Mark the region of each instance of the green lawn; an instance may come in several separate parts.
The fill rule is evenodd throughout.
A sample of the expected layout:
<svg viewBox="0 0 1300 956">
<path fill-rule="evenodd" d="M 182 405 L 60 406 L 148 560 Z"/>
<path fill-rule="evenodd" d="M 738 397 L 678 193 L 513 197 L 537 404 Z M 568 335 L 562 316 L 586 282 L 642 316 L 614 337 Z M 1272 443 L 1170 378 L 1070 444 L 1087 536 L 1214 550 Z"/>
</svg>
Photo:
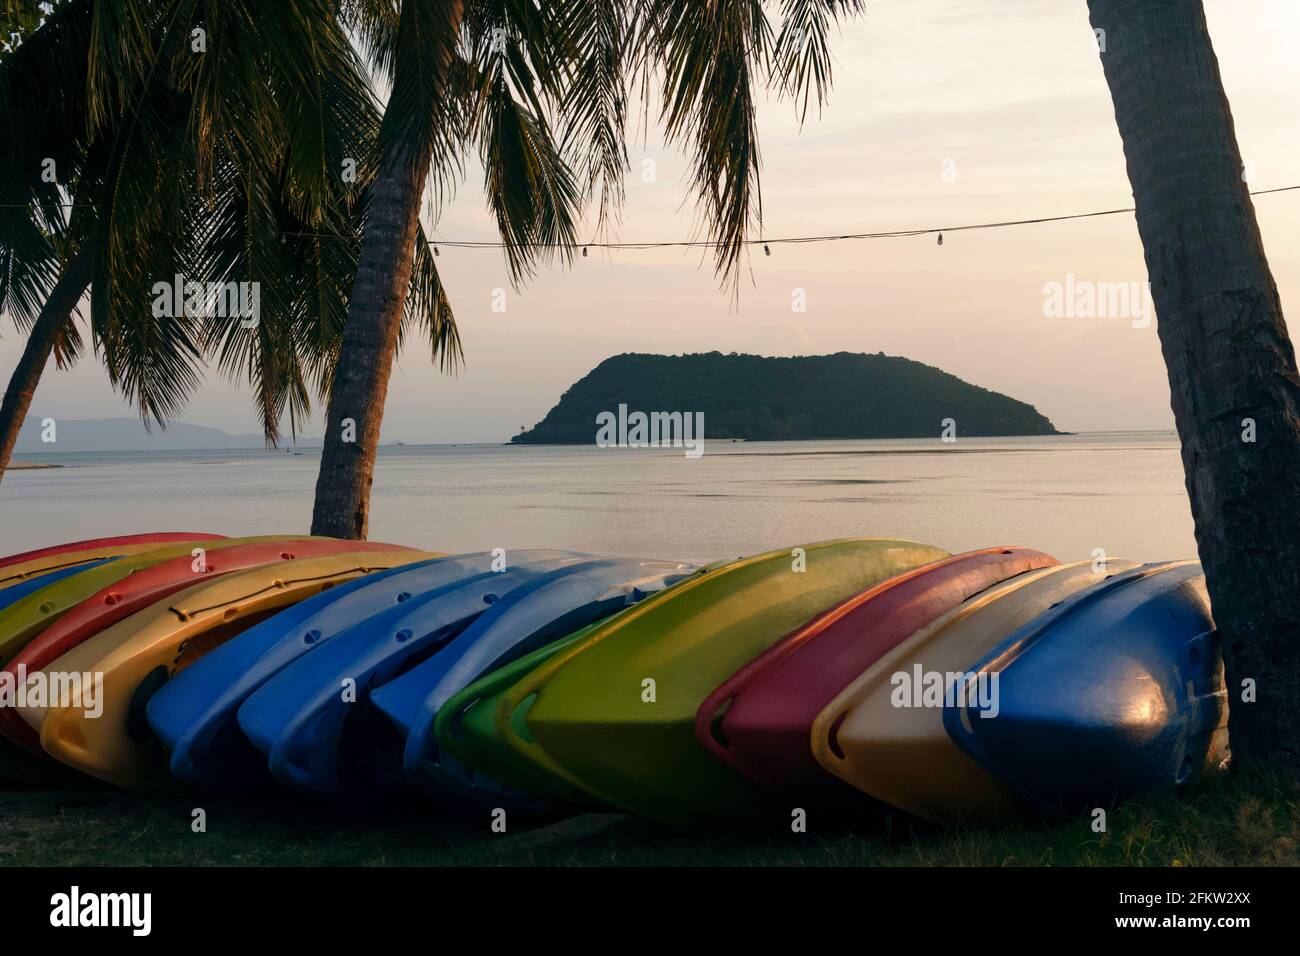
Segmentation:
<svg viewBox="0 0 1300 956">
<path fill-rule="evenodd" d="M 0 790 L 0 865 L 491 865 L 693 865 L 1124 865 L 1169 866 L 1296 864 L 1300 861 L 1300 787 L 1274 775 L 1242 774 L 1206 782 L 1190 793 L 1131 802 L 1110 809 L 1108 834 L 1093 833 L 1087 820 L 993 828 L 935 829 L 901 816 L 819 828 L 814 818 L 807 833 L 678 833 L 627 817 L 590 815 L 532 828 L 512 824 L 507 834 L 490 833 L 487 814 L 464 821 L 448 821 L 417 798 L 381 809 L 340 809 L 282 792 L 256 801 L 136 794 L 76 782 Z M 207 812 L 207 833 L 191 831 L 191 811 L 199 805 Z"/>
</svg>

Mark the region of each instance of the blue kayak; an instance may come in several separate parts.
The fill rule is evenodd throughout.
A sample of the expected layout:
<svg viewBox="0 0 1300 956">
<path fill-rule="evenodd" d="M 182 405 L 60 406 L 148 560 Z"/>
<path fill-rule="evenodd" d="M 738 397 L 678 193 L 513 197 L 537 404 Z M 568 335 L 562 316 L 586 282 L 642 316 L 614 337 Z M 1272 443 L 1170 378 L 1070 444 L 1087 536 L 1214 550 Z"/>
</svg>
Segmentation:
<svg viewBox="0 0 1300 956">
<path fill-rule="evenodd" d="M 0 590 L 0 610 L 7 608 L 33 593 L 72 575 L 88 570 L 118 559 L 116 556 L 96 561 L 47 571 Z"/>
<path fill-rule="evenodd" d="M 608 559 L 586 562 L 552 572 L 512 591 L 462 633 L 426 661 L 371 693 L 372 704 L 395 724 L 406 740 L 402 762 L 409 778 L 436 797 L 473 798 L 481 790 L 496 806 L 505 790 L 483 784 L 481 775 L 474 775 L 447 756 L 444 767 L 433 730 L 438 711 L 446 701 L 485 674 L 633 604 L 691 574 L 694 567 L 683 563 Z"/>
<path fill-rule="evenodd" d="M 247 698 L 279 671 L 348 628 L 376 614 L 453 583 L 491 570 L 495 559 L 492 553 L 482 552 L 441 558 L 393 568 L 340 584 L 280 612 L 221 645 L 179 672 L 148 700 L 147 717 L 151 728 L 170 752 L 170 769 L 181 780 L 213 788 L 237 789 L 269 781 L 265 758 L 244 736 L 237 723 L 237 711 Z M 579 556 L 563 551 L 523 550 L 507 554 L 512 564 Z"/>
<path fill-rule="evenodd" d="M 1115 575 L 1072 596 L 1019 629 L 970 670 L 985 681 L 983 698 L 946 702 L 943 721 L 948 735 L 971 757 L 1043 810 L 1057 811 L 1106 806 L 1119 797 L 1143 791 L 1171 789 L 1195 779 L 1203 769 L 1226 760 L 1227 699 L 1221 655 L 1201 567 L 1193 561 L 1148 565 Z"/>
<path fill-rule="evenodd" d="M 568 556 L 476 575 L 427 593 L 352 626 L 309 655 L 287 667 L 250 696 L 239 709 L 238 722 L 246 737 L 267 755 L 271 774 L 281 781 L 311 792 L 340 796 L 361 793 L 373 797 L 401 784 L 400 739 L 367 701 L 370 690 L 422 661 L 513 589 L 581 558 Z"/>
</svg>

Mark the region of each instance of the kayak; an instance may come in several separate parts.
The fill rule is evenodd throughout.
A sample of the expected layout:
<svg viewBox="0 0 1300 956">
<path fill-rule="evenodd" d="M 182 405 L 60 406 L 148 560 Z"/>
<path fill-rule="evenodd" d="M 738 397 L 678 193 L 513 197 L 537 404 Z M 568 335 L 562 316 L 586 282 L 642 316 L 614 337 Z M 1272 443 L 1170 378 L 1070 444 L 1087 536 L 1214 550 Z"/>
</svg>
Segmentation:
<svg viewBox="0 0 1300 956">
<path fill-rule="evenodd" d="M 583 560 L 575 556 L 525 564 L 516 562 L 501 572 L 489 571 L 420 595 L 359 623 L 280 672 L 250 696 L 238 712 L 239 724 L 252 743 L 267 754 L 270 773 L 282 782 L 310 792 L 335 796 L 379 796 L 401 785 L 401 740 L 368 700 L 370 690 L 424 660 L 514 589 L 560 567 Z"/>
<path fill-rule="evenodd" d="M 16 583 L 9 587 L 0 590 L 0 610 L 7 608 L 30 594 L 73 574 L 117 559 L 115 558 L 107 558 L 88 564 L 62 568 L 43 572 Z"/>
<path fill-rule="evenodd" d="M 433 725 L 439 754 L 438 762 L 422 764 L 421 773 L 427 774 L 444 791 L 466 801 L 493 808 L 503 806 L 527 813 L 543 813 L 556 807 L 609 810 L 609 806 L 574 784 L 566 772 L 556 771 L 548 760 L 529 759 L 511 746 L 497 728 L 509 726 L 512 716 L 523 714 L 515 705 L 511 689 L 531 672 L 556 655 L 585 640 L 588 634 L 601 624 L 597 622 L 543 647 L 485 675 L 451 697 L 438 711 Z M 530 740 L 531 736 L 520 715 L 512 732 Z"/>
<path fill-rule="evenodd" d="M 511 690 L 510 696 L 534 740 L 511 731 L 518 717 L 500 729 L 509 744 L 532 759 L 548 760 L 596 799 L 665 823 L 692 824 L 721 816 L 760 815 L 770 809 L 765 792 L 700 748 L 694 736 L 695 716 L 705 697 L 730 675 L 794 629 L 853 594 L 891 576 L 945 557 L 947 552 L 911 542 L 879 539 L 847 539 L 776 551 L 708 569 L 597 626 L 585 639 L 540 666 Z"/>
<path fill-rule="evenodd" d="M 810 748 L 810 729 L 818 714 L 851 682 L 902 640 L 971 597 L 1014 576 L 1058 563 L 1049 554 L 1025 548 L 994 548 L 961 554 L 900 574 L 859 593 L 795 631 L 737 672 L 706 698 L 696 715 L 695 734 L 700 745 L 742 775 L 775 791 L 797 797 L 823 797 L 836 802 L 854 794 L 817 762 Z"/>
<path fill-rule="evenodd" d="M 1169 790 L 1195 780 L 1206 769 L 1226 762 L 1228 705 L 1219 642 L 1200 565 L 1194 562 L 1173 562 L 1132 569 L 1081 592 L 1016 631 L 974 665 L 973 672 L 985 678 L 996 675 L 999 689 L 993 703 L 960 699 L 944 706 L 944 728 L 965 752 L 1041 809 L 1069 811 L 1108 805 L 1113 800 L 1139 792 Z"/>
<path fill-rule="evenodd" d="M 170 769 L 179 779 L 212 788 L 242 789 L 270 781 L 265 757 L 245 736 L 237 722 L 237 710 L 254 691 L 295 660 L 321 646 L 345 629 L 410 599 L 499 566 L 491 552 L 481 552 L 420 561 L 337 585 L 251 628 L 204 656 L 165 685 L 149 702 L 147 714 L 152 728 L 170 751 Z M 510 554 L 513 563 L 552 559 L 573 554 L 565 551 L 523 550 Z"/>
<path fill-rule="evenodd" d="M 7 576 L 2 570 L 20 564 L 27 564 L 73 552 L 137 545 L 156 545 L 183 541 L 220 539 L 225 536 L 194 532 L 153 532 L 82 540 L 0 557 L 0 580 Z"/>
<path fill-rule="evenodd" d="M 80 700 L 64 698 L 61 706 L 47 708 L 31 701 L 18 708 L 21 716 L 39 730 L 43 749 L 61 762 L 101 779 L 131 788 L 165 780 L 159 744 L 151 734 L 144 714 L 148 699 L 169 677 L 238 631 L 336 583 L 411 559 L 416 552 L 357 552 L 260 566 L 190 587 L 121 621 L 68 651 L 43 671 L 47 685 L 52 677 L 68 681 L 75 675 L 95 675 L 92 701 L 83 693 Z"/>
<path fill-rule="evenodd" d="M 439 709 L 453 696 L 481 676 L 539 648 L 632 605 L 688 576 L 694 569 L 691 565 L 674 562 L 607 559 L 585 562 L 556 570 L 514 589 L 425 662 L 372 692 L 371 702 L 399 728 L 405 738 L 403 765 L 408 777 L 427 790 L 445 793 L 429 769 L 440 761 L 434 725 Z"/>
<path fill-rule="evenodd" d="M 149 547 L 145 551 L 121 556 L 111 561 L 100 560 L 66 568 L 76 572 L 30 594 L 0 612 L 0 665 L 7 664 L 35 637 L 75 606 L 101 590 L 122 580 L 137 571 L 183 555 L 188 559 L 196 545 L 201 544 L 205 551 L 215 551 L 237 539 L 222 539 L 214 542 L 189 542 Z"/>
<path fill-rule="evenodd" d="M 137 555 L 182 542 L 171 541 L 167 542 L 146 542 L 130 544 L 101 546 L 72 552 L 61 552 L 9 565 L 0 569 L 0 589 L 6 588 L 37 575 L 50 571 L 98 562 L 107 558 Z M 216 546 L 213 542 L 224 540 L 219 536 L 198 534 L 193 537 L 183 538 L 183 542 L 203 542 L 208 548 Z"/>
<path fill-rule="evenodd" d="M 275 537 L 266 539 L 225 539 L 208 548 L 200 558 L 188 552 L 171 559 L 130 569 L 128 574 L 106 582 L 103 587 L 83 599 L 33 637 L 0 671 L 17 675 L 20 666 L 29 674 L 40 671 L 78 644 L 137 611 L 202 580 L 209 581 L 226 574 L 268 564 L 356 551 L 359 543 L 340 539 Z M 34 752 L 42 752 L 35 732 L 12 710 L 0 708 L 0 734 Z M 402 546 L 365 542 L 366 551 L 410 551 Z M 79 577 L 79 593 L 84 593 L 105 578 Z M 158 552 L 150 552 L 133 560 L 140 561 Z"/>
<path fill-rule="evenodd" d="M 944 730 L 943 711 L 933 700 L 915 707 L 914 694 L 903 694 L 924 683 L 924 674 L 964 675 L 978 659 L 1016 630 L 1070 596 L 1104 580 L 1106 576 L 1136 567 L 1133 562 L 1112 559 L 1103 566 L 1084 561 L 1024 573 L 973 597 L 910 636 L 880 658 L 824 708 L 813 722 L 810 736 L 813 756 L 824 768 L 871 797 L 934 822 L 1007 818 L 1023 813 L 1026 807 L 1003 782 L 965 755 Z"/>
</svg>

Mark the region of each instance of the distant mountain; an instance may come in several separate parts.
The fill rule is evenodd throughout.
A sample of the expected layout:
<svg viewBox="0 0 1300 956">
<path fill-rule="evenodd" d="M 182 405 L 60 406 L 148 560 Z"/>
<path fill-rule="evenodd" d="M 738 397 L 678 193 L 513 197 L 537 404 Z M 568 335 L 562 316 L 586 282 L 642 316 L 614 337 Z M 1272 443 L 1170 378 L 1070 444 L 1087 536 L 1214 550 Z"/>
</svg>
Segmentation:
<svg viewBox="0 0 1300 956">
<path fill-rule="evenodd" d="M 235 435 L 214 428 L 178 422 L 170 423 L 164 431 L 155 425 L 148 432 L 138 418 L 117 418 L 82 420 L 58 419 L 55 423 L 55 443 L 42 442 L 43 427 L 41 418 L 29 417 L 24 421 L 15 450 L 15 455 L 64 452 L 202 450 L 214 450 L 265 447 L 261 435 Z M 309 447 L 319 447 L 320 441 L 305 443 Z"/>
<path fill-rule="evenodd" d="M 676 356 L 628 353 L 608 358 L 571 387 L 538 425 L 513 437 L 511 442 L 527 444 L 590 444 L 596 441 L 598 414 L 617 413 L 621 404 L 630 412 L 704 412 L 705 439 L 790 440 L 812 439 L 938 437 L 945 419 L 955 419 L 957 436 L 1016 436 L 1060 434 L 1052 423 L 1029 404 L 969 383 L 939 369 L 901 357 L 840 352 L 832 355 L 784 358 L 714 352 Z"/>
</svg>

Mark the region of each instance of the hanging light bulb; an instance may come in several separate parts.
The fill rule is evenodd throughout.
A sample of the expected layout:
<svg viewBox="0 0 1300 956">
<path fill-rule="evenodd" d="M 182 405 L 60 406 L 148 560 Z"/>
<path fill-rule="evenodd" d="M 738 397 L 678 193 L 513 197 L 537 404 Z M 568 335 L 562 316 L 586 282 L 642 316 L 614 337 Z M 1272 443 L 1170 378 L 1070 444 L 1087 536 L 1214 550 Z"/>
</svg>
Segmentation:
<svg viewBox="0 0 1300 956">
<path fill-rule="evenodd" d="M 583 257 L 588 257 L 588 247 L 584 245 L 582 253 Z"/>
<path fill-rule="evenodd" d="M 943 234 L 939 232 L 937 244 L 941 247 L 943 244 Z"/>
<path fill-rule="evenodd" d="M 765 255 L 771 256 L 771 251 L 769 245 L 765 243 L 764 248 Z"/>
<path fill-rule="evenodd" d="M 433 250 L 435 257 L 440 257 L 440 252 L 438 247 L 435 243 Z"/>
</svg>

